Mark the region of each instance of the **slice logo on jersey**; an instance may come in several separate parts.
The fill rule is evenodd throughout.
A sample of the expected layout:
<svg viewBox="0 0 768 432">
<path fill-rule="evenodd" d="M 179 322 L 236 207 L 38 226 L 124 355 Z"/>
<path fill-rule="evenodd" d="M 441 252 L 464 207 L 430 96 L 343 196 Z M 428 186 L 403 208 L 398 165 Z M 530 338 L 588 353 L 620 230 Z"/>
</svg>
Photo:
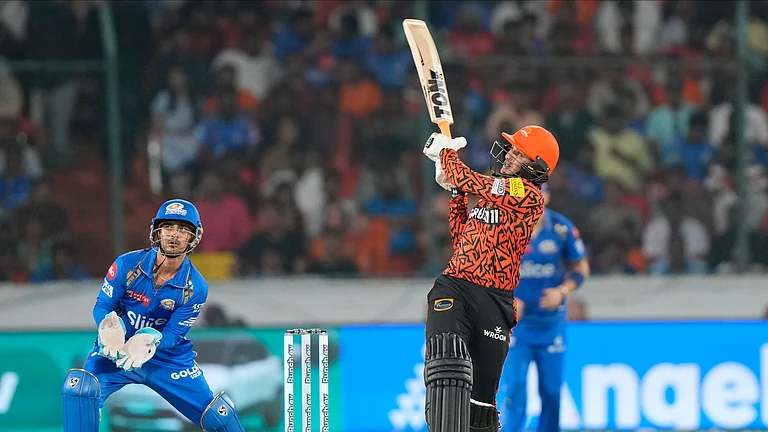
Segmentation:
<svg viewBox="0 0 768 432">
<path fill-rule="evenodd" d="M 554 253 L 558 252 L 558 248 L 556 243 L 552 240 L 544 240 L 539 243 L 538 248 L 539 252 L 546 254 Z"/>
<path fill-rule="evenodd" d="M 452 308 L 454 304 L 454 299 L 452 298 L 446 298 L 442 299 L 438 299 L 434 301 L 434 304 L 433 309 L 438 312 L 442 311 L 446 311 Z"/>
<path fill-rule="evenodd" d="M 507 338 L 506 335 L 502 333 L 502 328 L 498 326 L 496 327 L 495 327 L 494 331 L 488 330 L 483 330 L 483 332 L 484 336 L 501 341 L 507 342 Z"/>
<path fill-rule="evenodd" d="M 136 300 L 140 302 L 145 306 L 148 306 L 150 301 L 149 297 L 145 295 L 131 290 L 127 290 L 125 295 L 132 299 Z"/>
<path fill-rule="evenodd" d="M 158 326 L 166 324 L 168 320 L 164 318 L 152 318 L 143 316 L 132 311 L 128 311 L 127 315 L 130 325 L 137 330 L 142 328 L 149 327 L 156 325 Z"/>
<path fill-rule="evenodd" d="M 172 299 L 164 299 L 160 301 L 160 306 L 165 309 L 168 310 L 173 311 L 175 308 L 175 301 Z"/>
<path fill-rule="evenodd" d="M 523 182 L 521 178 L 514 177 L 509 179 L 509 191 L 510 195 L 514 197 L 521 198 L 525 196 L 525 187 Z"/>
<path fill-rule="evenodd" d="M 505 180 L 503 179 L 495 179 L 491 190 L 494 195 L 504 195 L 505 191 Z"/>
<path fill-rule="evenodd" d="M 117 266 L 116 262 L 113 262 L 109 269 L 107 273 L 107 278 L 110 280 L 114 280 L 114 279 L 116 276 Z"/>
<path fill-rule="evenodd" d="M 77 386 L 79 382 L 79 378 L 75 377 L 71 377 L 69 381 L 69 385 L 72 389 L 73 388 Z"/>
<path fill-rule="evenodd" d="M 104 292 L 108 297 L 112 298 L 113 296 L 113 286 L 106 280 L 102 283 L 101 291 Z"/>
<path fill-rule="evenodd" d="M 556 266 L 551 263 L 543 264 L 535 263 L 529 260 L 525 260 L 521 263 L 520 270 L 520 278 L 550 278 L 554 276 L 557 270 Z"/>
<path fill-rule="evenodd" d="M 186 209 L 184 209 L 184 204 L 175 202 L 170 204 L 166 207 L 165 215 L 179 215 L 184 216 L 188 213 Z"/>
</svg>

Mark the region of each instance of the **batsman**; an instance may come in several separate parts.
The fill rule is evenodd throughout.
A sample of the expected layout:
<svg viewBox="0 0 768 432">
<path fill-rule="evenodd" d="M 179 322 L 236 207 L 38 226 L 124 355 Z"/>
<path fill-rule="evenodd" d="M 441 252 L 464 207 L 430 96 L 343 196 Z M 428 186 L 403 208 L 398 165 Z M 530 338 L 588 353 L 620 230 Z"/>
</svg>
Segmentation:
<svg viewBox="0 0 768 432">
<path fill-rule="evenodd" d="M 433 432 L 497 432 L 501 427 L 495 401 L 511 333 L 517 322 L 514 290 L 518 283 L 521 260 L 544 209 L 541 186 L 547 182 L 559 159 L 559 146 L 553 135 L 540 126 L 525 126 L 513 134 L 502 133 L 503 142 L 495 141 L 491 147 L 491 176 L 485 176 L 470 169 L 460 160 L 457 151 L 466 146 L 466 139 L 460 137 L 452 139 L 446 134 L 431 134 L 422 152 L 436 164 L 436 182 L 451 193 L 449 222 L 454 252 L 445 270 L 436 280 L 427 297 L 426 346 L 424 373 L 426 392 L 425 412 L 428 429 Z M 467 193 L 479 198 L 478 204 L 468 212 Z"/>
<path fill-rule="evenodd" d="M 518 303 L 520 321 L 510 342 L 509 352 L 504 368 L 502 381 L 507 387 L 507 396 L 503 403 L 503 414 L 505 429 L 514 432 L 521 432 L 525 426 L 527 402 L 527 381 L 529 365 L 533 362 L 538 370 L 538 392 L 541 399 L 541 412 L 539 416 L 538 432 L 559 432 L 560 406 L 560 396 L 563 379 L 563 363 L 566 347 L 566 300 L 571 293 L 580 287 L 589 275 L 590 269 L 583 242 L 577 229 L 568 218 L 547 208 L 535 228 L 532 237 L 522 261 L 520 281 L 515 291 Z M 549 205 L 550 195 L 545 184 L 543 190 L 545 205 Z"/>
<path fill-rule="evenodd" d="M 98 336 L 83 369 L 70 369 L 63 383 L 64 432 L 95 432 L 99 430 L 100 410 L 109 396 L 128 384 L 142 384 L 154 390 L 183 415 L 206 432 L 244 432 L 234 404 L 224 391 L 215 396 L 196 362 L 192 342 L 185 337 L 205 305 L 209 286 L 187 256 L 202 240 L 203 228 L 198 211 L 192 203 L 177 198 L 163 204 L 152 221 L 149 234 L 150 248 L 126 253 L 116 258 L 105 276 L 93 310 Z"/>
</svg>

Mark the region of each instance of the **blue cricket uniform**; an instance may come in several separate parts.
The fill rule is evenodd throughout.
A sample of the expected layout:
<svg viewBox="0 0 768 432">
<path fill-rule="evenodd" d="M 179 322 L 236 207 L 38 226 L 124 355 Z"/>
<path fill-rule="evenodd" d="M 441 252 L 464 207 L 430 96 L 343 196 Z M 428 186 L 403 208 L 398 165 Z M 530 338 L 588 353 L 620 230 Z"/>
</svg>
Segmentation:
<svg viewBox="0 0 768 432">
<path fill-rule="evenodd" d="M 155 248 L 130 252 L 122 255 L 112 264 L 104 280 L 93 311 L 97 326 L 109 312 L 116 311 L 125 323 L 127 340 L 143 327 L 151 327 L 161 332 L 163 336 L 154 356 L 139 369 L 127 372 L 117 367 L 115 362 L 99 355 L 97 343 L 88 358 L 83 369 L 94 374 L 98 379 L 101 389 L 100 408 L 107 397 L 127 384 L 135 383 L 146 385 L 154 390 L 194 423 L 199 425 L 204 410 L 213 399 L 213 394 L 195 360 L 192 344 L 185 336 L 199 315 L 208 296 L 208 286 L 203 277 L 186 257 L 176 275 L 156 290 L 152 271 L 157 253 Z M 171 375 L 182 371 L 188 371 L 187 377 L 173 379 Z"/>
<path fill-rule="evenodd" d="M 99 413 L 108 397 L 128 384 L 142 384 L 154 390 L 189 420 L 207 432 L 245 432 L 233 402 L 223 391 L 214 397 L 202 371 L 196 363 L 191 341 L 186 339 L 186 334 L 197 319 L 207 299 L 208 284 L 186 255 L 198 245 L 204 233 L 199 213 L 193 203 L 179 199 L 173 199 L 162 204 L 150 226 L 151 248 L 122 254 L 111 265 L 103 282 L 93 310 L 93 315 L 97 328 L 108 314 L 117 313 L 125 329 L 125 342 L 123 348 L 151 334 L 152 342 L 140 347 L 137 355 L 130 347 L 119 360 L 100 355 L 99 336 L 82 369 L 74 368 L 69 370 L 62 386 L 64 413 L 64 432 L 98 432 L 100 419 Z M 156 288 L 154 272 L 159 250 L 163 253 L 162 265 L 168 257 L 184 256 L 182 263 L 171 279 Z M 184 252 L 163 250 L 163 241 L 179 240 L 189 236 Z M 141 355 L 147 355 L 136 362 L 136 357 Z M 121 348 L 115 347 L 119 355 Z"/>
<path fill-rule="evenodd" d="M 515 297 L 525 303 L 524 312 L 510 340 L 510 346 L 503 373 L 502 381 L 506 386 L 507 396 L 503 404 L 504 430 L 515 432 L 521 431 L 525 426 L 527 398 L 527 372 L 531 361 L 536 363 L 539 375 L 539 392 L 542 402 L 542 409 L 539 419 L 539 432 L 559 431 L 560 393 L 565 345 L 566 305 L 561 305 L 555 310 L 542 309 L 539 304 L 544 289 L 557 287 L 562 284 L 573 263 L 585 258 L 585 249 L 576 227 L 564 215 L 546 209 L 540 222 L 540 230 L 531 240 L 521 263 L 520 281 L 515 291 Z"/>
</svg>

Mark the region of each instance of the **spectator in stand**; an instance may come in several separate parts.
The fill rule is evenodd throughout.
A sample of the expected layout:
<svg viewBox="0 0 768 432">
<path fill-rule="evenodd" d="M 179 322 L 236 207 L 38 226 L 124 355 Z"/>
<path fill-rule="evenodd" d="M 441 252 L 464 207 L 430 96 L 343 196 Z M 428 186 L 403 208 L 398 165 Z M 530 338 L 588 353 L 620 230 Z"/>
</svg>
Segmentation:
<svg viewBox="0 0 768 432">
<path fill-rule="evenodd" d="M 654 160 L 646 142 L 635 132 L 626 128 L 626 116 L 618 106 L 609 105 L 605 108 L 602 118 L 602 125 L 592 133 L 590 141 L 595 151 L 595 170 L 598 176 L 605 180 L 611 179 L 615 180 L 629 193 L 640 193 L 649 176 L 655 168 Z"/>
<path fill-rule="evenodd" d="M 191 167 L 197 157 L 199 148 L 195 135 L 195 127 L 198 117 L 195 97 L 189 82 L 189 78 L 182 65 L 176 65 L 169 70 L 166 87 L 158 93 L 152 104 L 151 139 L 159 140 L 161 148 L 161 157 L 164 176 L 168 179 Z"/>
<path fill-rule="evenodd" d="M 262 41 L 257 34 L 246 33 L 242 35 L 240 48 L 228 48 L 217 55 L 213 62 L 214 67 L 220 68 L 226 65 L 233 67 L 236 79 L 235 84 L 236 88 L 249 94 L 258 101 L 263 100 L 281 76 L 281 66 L 269 51 L 268 42 Z"/>
<path fill-rule="evenodd" d="M 699 274 L 707 272 L 707 257 L 710 251 L 710 238 L 705 226 L 699 221 L 686 214 L 684 197 L 676 194 L 668 197 L 663 204 L 661 210 L 654 215 L 645 228 L 643 236 L 643 251 L 649 262 L 649 273 L 653 275 L 678 274 Z"/>
<path fill-rule="evenodd" d="M 202 219 L 206 221 L 205 230 L 207 237 L 204 246 L 202 241 L 196 250 L 201 253 L 234 251 L 238 250 L 251 234 L 251 228 L 250 224 L 251 218 L 250 211 L 244 199 L 234 193 L 223 175 L 215 169 L 204 172 L 200 189 L 200 198 L 194 201 Z"/>
<path fill-rule="evenodd" d="M 250 157 L 254 152 L 259 140 L 259 136 L 253 123 L 237 108 L 236 95 L 234 91 L 217 94 L 217 105 L 216 114 L 203 120 L 198 127 L 197 136 L 200 147 L 198 162 L 201 166 L 206 166 L 225 157 L 244 158 Z"/>
<path fill-rule="evenodd" d="M 30 276 L 30 283 L 44 283 L 58 281 L 80 281 L 90 279 L 90 276 L 85 268 L 78 263 L 74 245 L 65 241 L 59 241 L 52 246 L 51 253 L 52 256 L 50 264 L 35 271 Z"/>
<path fill-rule="evenodd" d="M 238 73 L 236 67 L 228 63 L 224 63 L 215 67 L 215 72 L 213 93 L 205 100 L 205 115 L 212 115 L 216 113 L 218 100 L 218 95 L 234 93 L 236 96 L 236 104 L 239 110 L 244 113 L 254 113 L 259 105 L 259 101 L 248 91 L 238 87 L 237 82 Z"/>
<path fill-rule="evenodd" d="M 378 171 L 377 192 L 369 201 L 362 205 L 362 211 L 371 217 L 380 217 L 387 221 L 390 229 L 389 246 L 390 262 L 391 266 L 390 271 L 401 274 L 413 272 L 416 268 L 416 230 L 418 226 L 418 212 L 416 202 L 403 196 L 402 191 L 394 176 L 387 168 Z"/>
<path fill-rule="evenodd" d="M 647 137 L 653 139 L 662 156 L 662 161 L 670 153 L 670 149 L 689 137 L 688 132 L 691 118 L 696 111 L 696 107 L 682 100 L 682 84 L 679 79 L 669 79 L 666 84 L 667 96 L 667 102 L 655 108 L 649 113 L 647 123 Z M 699 126 L 702 119 L 697 119 Z M 701 139 L 705 137 L 697 137 Z"/>
</svg>

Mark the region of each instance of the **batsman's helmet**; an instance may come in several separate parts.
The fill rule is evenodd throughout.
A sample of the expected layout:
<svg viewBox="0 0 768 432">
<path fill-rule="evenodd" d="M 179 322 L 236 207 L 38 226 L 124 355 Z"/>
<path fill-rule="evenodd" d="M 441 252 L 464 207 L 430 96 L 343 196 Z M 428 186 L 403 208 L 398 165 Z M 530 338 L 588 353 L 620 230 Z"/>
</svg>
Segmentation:
<svg viewBox="0 0 768 432">
<path fill-rule="evenodd" d="M 530 125 L 522 128 L 513 134 L 502 132 L 502 136 L 508 141 L 504 143 L 494 142 L 491 148 L 491 171 L 495 176 L 510 177 L 510 175 L 502 174 L 501 171 L 508 153 L 512 146 L 528 157 L 533 162 L 529 163 L 521 163 L 521 171 L 513 176 L 527 179 L 535 184 L 540 185 L 546 182 L 558 163 L 559 157 L 559 146 L 554 136 L 547 130 L 540 126 Z"/>
<path fill-rule="evenodd" d="M 172 199 L 162 204 L 159 209 L 156 215 L 152 220 L 149 235 L 151 247 L 158 247 L 162 249 L 159 234 L 159 227 L 161 223 L 170 221 L 183 223 L 189 225 L 190 231 L 194 237 L 188 244 L 186 249 L 183 253 L 189 253 L 198 245 L 202 238 L 203 234 L 203 228 L 199 213 L 195 206 L 188 201 L 180 199 Z M 182 253 L 176 254 L 172 254 L 166 253 L 163 249 L 164 254 L 169 257 L 181 255 Z"/>
</svg>

